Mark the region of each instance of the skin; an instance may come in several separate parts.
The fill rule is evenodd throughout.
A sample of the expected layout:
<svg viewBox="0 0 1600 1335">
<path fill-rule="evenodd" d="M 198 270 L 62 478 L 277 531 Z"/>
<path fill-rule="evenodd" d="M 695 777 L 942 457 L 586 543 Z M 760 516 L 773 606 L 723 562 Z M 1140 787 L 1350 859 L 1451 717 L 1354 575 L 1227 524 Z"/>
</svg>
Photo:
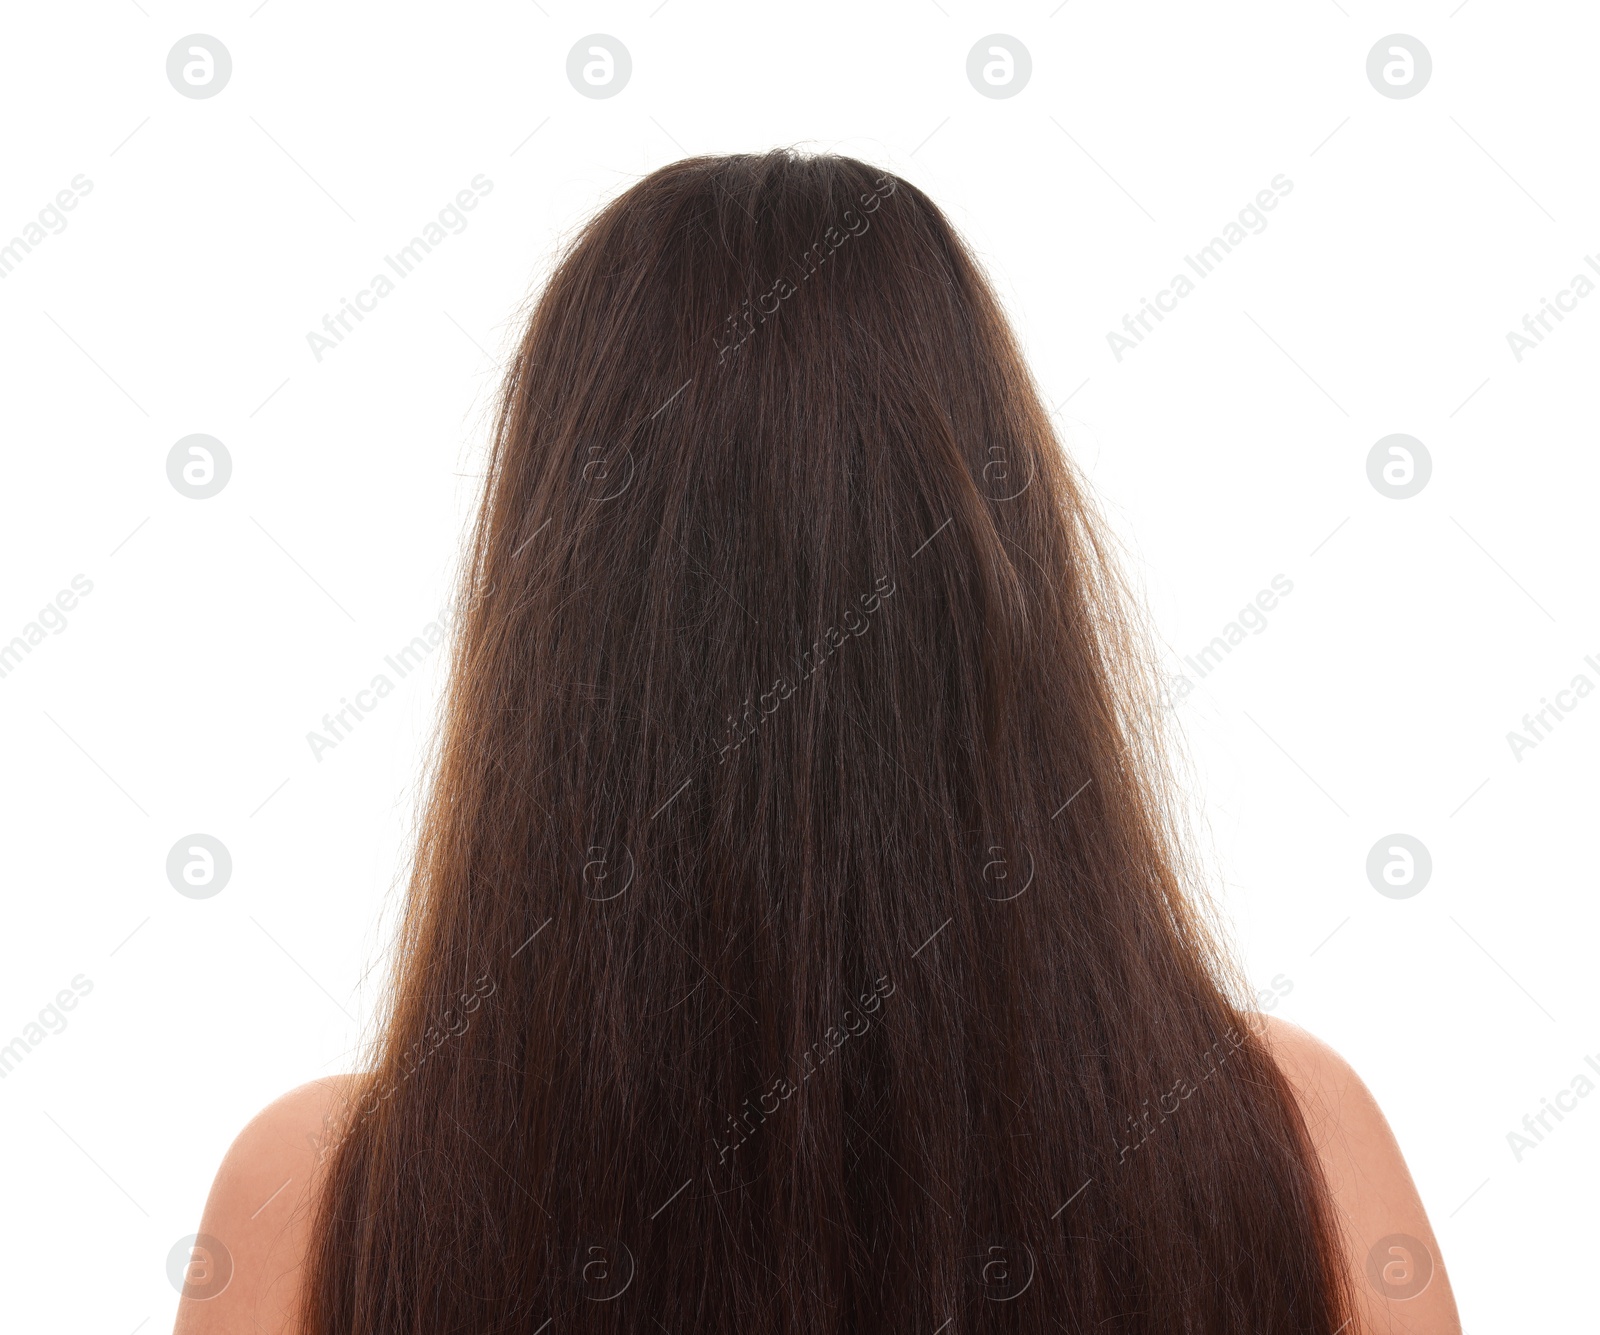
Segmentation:
<svg viewBox="0 0 1600 1335">
<path fill-rule="evenodd" d="M 1396 1140 L 1375 1100 L 1351 1067 L 1332 1048 L 1299 1027 L 1271 1016 L 1258 1016 L 1259 1029 L 1298 1098 L 1339 1217 L 1359 1310 L 1359 1321 L 1342 1335 L 1460 1335 L 1461 1325 L 1438 1245 Z M 181 1299 L 174 1335 L 302 1335 L 296 1313 L 310 1233 L 310 1217 L 321 1181 L 316 1144 L 346 1113 L 355 1077 L 336 1076 L 302 1085 L 269 1105 L 241 1131 L 222 1162 L 204 1210 L 200 1232 L 225 1241 L 233 1263 L 233 1278 L 216 1297 Z M 1417 1241 L 1433 1257 L 1433 1277 L 1420 1294 L 1406 1299 L 1388 1298 L 1368 1280 L 1368 1254 L 1379 1241 L 1399 1233 Z M 1382 1254 L 1392 1279 L 1404 1280 L 1408 1273 L 1404 1255 Z"/>
<path fill-rule="evenodd" d="M 316 1139 L 329 1136 L 326 1126 L 337 1123 L 356 1078 L 345 1074 L 314 1081 L 286 1093 L 261 1111 L 237 1136 L 224 1158 L 209 1194 L 199 1231 L 223 1241 L 233 1261 L 233 1276 L 221 1293 L 207 1299 L 181 1297 L 174 1335 L 298 1335 L 302 1328 L 296 1316 L 304 1261 L 310 1240 L 310 1216 L 322 1181 Z"/>
<path fill-rule="evenodd" d="M 1280 1019 L 1263 1016 L 1262 1035 L 1296 1095 L 1335 1205 L 1358 1304 L 1358 1322 L 1349 1335 L 1461 1335 L 1461 1325 L 1440 1250 L 1397 1141 L 1375 1099 L 1348 1063 L 1332 1048 L 1303 1029 Z M 1421 1293 L 1406 1299 L 1387 1298 L 1368 1278 L 1368 1255 L 1380 1241 L 1398 1234 L 1415 1239 L 1432 1259 L 1432 1277 Z M 1411 1272 L 1405 1255 L 1386 1250 L 1379 1254 L 1392 1279 L 1406 1280 Z"/>
</svg>

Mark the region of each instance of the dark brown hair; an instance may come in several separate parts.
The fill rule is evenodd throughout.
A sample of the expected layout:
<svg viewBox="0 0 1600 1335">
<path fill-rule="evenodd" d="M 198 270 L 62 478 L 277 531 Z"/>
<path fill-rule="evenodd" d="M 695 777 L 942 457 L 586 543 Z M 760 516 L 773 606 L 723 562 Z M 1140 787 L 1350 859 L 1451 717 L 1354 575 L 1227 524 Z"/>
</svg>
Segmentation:
<svg viewBox="0 0 1600 1335">
<path fill-rule="evenodd" d="M 847 157 L 787 151 L 681 160 L 635 183 L 580 231 L 543 290 L 506 382 L 461 598 L 444 720 L 380 1050 L 331 1149 L 307 1284 L 306 1328 L 315 1332 L 888 1332 L 1334 1332 L 1351 1312 L 1328 1201 L 1293 1097 L 1250 1022 L 1229 966 L 1187 897 L 1153 682 L 1134 610 L 997 302 L 973 257 L 932 200 L 908 182 Z"/>
</svg>

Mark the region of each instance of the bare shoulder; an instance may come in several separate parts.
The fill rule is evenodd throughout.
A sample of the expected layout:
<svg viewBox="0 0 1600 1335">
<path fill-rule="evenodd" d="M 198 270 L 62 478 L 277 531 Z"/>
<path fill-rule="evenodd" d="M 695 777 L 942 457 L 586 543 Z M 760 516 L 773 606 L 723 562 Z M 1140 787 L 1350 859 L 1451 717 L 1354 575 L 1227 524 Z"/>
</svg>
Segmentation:
<svg viewBox="0 0 1600 1335">
<path fill-rule="evenodd" d="M 1398 1143 L 1376 1100 L 1349 1063 L 1330 1046 L 1299 1026 L 1263 1014 L 1259 1031 L 1295 1093 L 1339 1216 L 1355 1294 L 1362 1305 L 1364 1328 L 1381 1335 L 1460 1335 L 1460 1323 L 1441 1253 Z"/>
<path fill-rule="evenodd" d="M 207 1201 L 174 1335 L 299 1335 L 297 1312 L 313 1207 L 321 1180 L 321 1148 L 337 1137 L 360 1077 L 349 1075 L 309 1082 L 280 1097 L 250 1121 L 235 1139 L 222 1162 Z M 1346 1059 L 1302 1027 L 1262 1014 L 1257 1028 L 1297 1097 L 1340 1221 L 1364 1328 L 1376 1335 L 1460 1335 L 1460 1323 L 1440 1250 L 1398 1144 L 1376 1100 Z"/>
<path fill-rule="evenodd" d="M 273 1101 L 242 1129 L 225 1155 L 208 1196 L 180 1304 L 173 1335 L 296 1335 L 302 1272 L 321 1175 L 322 1149 L 336 1137 L 359 1077 L 348 1075 L 324 1078 L 301 1086 Z"/>
</svg>

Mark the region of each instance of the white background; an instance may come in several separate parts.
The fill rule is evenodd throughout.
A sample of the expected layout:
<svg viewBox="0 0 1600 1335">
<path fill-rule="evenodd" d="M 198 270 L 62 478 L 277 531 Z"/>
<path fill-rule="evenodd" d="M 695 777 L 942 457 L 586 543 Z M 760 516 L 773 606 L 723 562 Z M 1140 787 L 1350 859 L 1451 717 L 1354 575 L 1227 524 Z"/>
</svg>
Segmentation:
<svg viewBox="0 0 1600 1335">
<path fill-rule="evenodd" d="M 1590 1328 L 1600 1097 L 1583 1098 L 1519 1163 L 1506 1138 L 1600 1053 L 1594 979 L 1594 696 L 1519 761 L 1505 735 L 1600 653 L 1593 587 L 1595 296 L 1518 363 L 1505 336 L 1600 252 L 1600 200 L 1593 173 L 1600 21 L 1580 3 L 1066 3 L 630 4 L 316 5 L 107 2 L 8 6 L 0 55 L 0 241 L 18 233 L 79 173 L 93 189 L 0 283 L 5 458 L 0 643 L 81 573 L 94 589 L 0 684 L 5 930 L 0 942 L 0 1045 L 82 974 L 93 990 L 0 1081 L 7 1328 L 126 1332 L 167 1328 L 176 1302 L 165 1258 L 192 1231 L 218 1160 L 242 1122 L 287 1087 L 351 1065 L 374 995 L 442 653 L 318 761 L 305 737 L 430 621 L 445 597 L 476 485 L 488 397 L 557 240 L 637 176 L 685 154 L 798 144 L 853 153 L 907 176 L 943 205 L 990 266 L 1067 438 L 1124 542 L 1176 671 L 1278 573 L 1294 590 L 1180 709 L 1206 820 L 1205 854 L 1255 984 L 1293 980 L 1279 1008 L 1350 1058 L 1388 1112 L 1431 1213 L 1469 1332 Z M 494 184 L 470 218 L 320 364 L 305 338 L 480 172 Z M 1198 290 L 1119 363 L 1105 337 L 1280 173 L 1294 189 Z M 1368 49 L 1390 33 L 1412 34 L 1432 52 L 1432 81 L 1413 99 L 1380 97 L 1365 75 Z M 634 74 L 614 99 L 579 97 L 564 75 L 568 49 L 596 31 L 627 45 Z M 165 476 L 173 442 L 198 431 L 226 443 L 234 475 L 214 499 L 186 499 Z M 1026 44 L 1034 72 L 1015 98 L 979 97 L 964 75 L 968 50 L 995 31 Z M 198 831 L 227 845 L 233 878 L 213 899 L 180 897 L 164 873 L 169 848 Z M 197 31 L 226 44 L 234 72 L 219 96 L 192 101 L 166 81 L 167 51 Z M 1419 496 L 1394 501 L 1368 483 L 1367 451 L 1395 431 L 1424 441 L 1434 472 Z M 1414 898 L 1379 896 L 1364 871 L 1369 848 L 1401 831 L 1431 850 L 1433 878 Z"/>
</svg>

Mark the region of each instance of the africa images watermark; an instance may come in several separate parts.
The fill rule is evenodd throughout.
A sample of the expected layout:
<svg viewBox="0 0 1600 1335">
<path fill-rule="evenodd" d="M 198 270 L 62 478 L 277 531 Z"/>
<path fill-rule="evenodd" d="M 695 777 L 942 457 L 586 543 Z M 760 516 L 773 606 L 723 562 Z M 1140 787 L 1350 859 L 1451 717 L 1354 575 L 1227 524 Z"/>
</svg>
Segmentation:
<svg viewBox="0 0 1600 1335">
<path fill-rule="evenodd" d="M 1575 311 L 1579 299 L 1586 297 L 1596 290 L 1596 281 L 1580 271 L 1569 280 L 1568 286 L 1558 291 L 1553 301 L 1540 297 L 1535 314 L 1524 314 L 1522 321 L 1523 332 L 1508 331 L 1505 336 L 1514 360 L 1520 363 L 1528 352 L 1538 347 L 1553 330 L 1552 320 L 1560 324 L 1565 318 L 1565 314 Z M 1582 260 L 1596 275 L 1600 275 L 1600 261 L 1594 255 L 1585 255 Z"/>
<path fill-rule="evenodd" d="M 801 654 L 797 662 L 797 684 L 804 684 L 846 641 L 846 635 L 861 636 L 872 624 L 870 618 L 896 590 L 895 582 L 887 576 L 878 576 L 872 592 L 860 595 L 861 611 L 851 608 L 843 616 L 844 631 L 837 626 L 829 626 L 821 638 Z M 778 707 L 794 693 L 797 686 L 781 675 L 769 689 L 758 697 L 759 711 L 752 717 L 752 707 L 749 698 L 744 703 L 742 716 L 729 715 L 728 739 L 718 747 L 718 764 L 725 763 L 729 755 L 740 747 Z"/>
<path fill-rule="evenodd" d="M 377 1111 L 382 1101 L 387 1099 L 427 1061 L 430 1056 L 450 1038 L 461 1038 L 471 1025 L 470 1017 L 496 989 L 494 981 L 484 974 L 477 979 L 471 992 L 462 994 L 459 1000 L 460 1011 L 459 1024 L 449 1022 L 454 1010 L 447 1010 L 438 1025 L 429 1022 L 420 1038 L 409 1046 L 400 1058 L 401 1072 L 380 1091 L 374 1089 L 364 1092 L 356 1102 L 356 1117 L 344 1120 L 340 1135 L 331 1141 L 328 1135 L 337 1121 L 332 1111 L 324 1114 L 322 1131 L 307 1134 L 309 1143 L 317 1151 L 317 1163 L 325 1162 L 355 1131 L 358 1126 Z"/>
<path fill-rule="evenodd" d="M 1557 725 L 1576 709 L 1580 701 L 1595 690 L 1593 681 L 1580 671 L 1571 680 L 1567 687 L 1556 691 L 1553 700 L 1541 696 L 1541 709 L 1522 716 L 1522 731 L 1510 730 L 1505 736 L 1514 758 L 1521 764 L 1525 752 L 1536 748 L 1541 742 L 1548 740 Z M 1600 675 L 1600 660 L 1592 654 L 1585 656 L 1584 664 Z"/>
<path fill-rule="evenodd" d="M 1596 1088 L 1596 1080 L 1588 1073 L 1581 1071 L 1568 1081 L 1568 1086 L 1556 1092 L 1553 1098 L 1541 1098 L 1541 1109 L 1522 1118 L 1522 1131 L 1507 1132 L 1507 1143 L 1516 1161 L 1520 1163 L 1526 1153 L 1538 1147 L 1555 1128 L 1550 1121 L 1552 1117 L 1557 1125 L 1569 1114 L 1578 1110 L 1578 1100 L 1588 1097 Z M 1600 1077 L 1600 1062 L 1595 1054 L 1585 1054 L 1583 1060 L 1595 1077 Z"/>
<path fill-rule="evenodd" d="M 841 1018 L 840 1025 L 827 1027 L 824 1038 L 806 1049 L 800 1055 L 803 1070 L 798 1084 L 783 1074 L 774 1078 L 766 1090 L 755 1096 L 756 1107 L 752 1107 L 749 1096 L 744 1100 L 741 1112 L 727 1117 L 729 1143 L 715 1145 L 718 1165 L 726 1164 L 729 1153 L 735 1152 L 817 1071 L 851 1037 L 861 1037 L 871 1026 L 870 1016 L 880 1010 L 884 998 L 893 995 L 896 987 L 886 974 L 875 979 L 874 990 L 857 999 L 863 1015 L 848 1009 Z M 850 1022 L 853 1014 L 860 1023 L 859 1029 Z M 773 1100 L 771 1107 L 766 1106 L 768 1098 Z"/>
<path fill-rule="evenodd" d="M 1269 625 L 1267 614 L 1276 609 L 1280 598 L 1286 598 L 1295 587 L 1287 575 L 1278 573 L 1269 580 L 1270 587 L 1260 590 L 1212 640 L 1183 661 L 1195 674 L 1195 681 L 1182 671 L 1168 679 L 1168 708 L 1175 708 L 1193 692 L 1197 680 L 1203 679 L 1216 669 L 1235 647 L 1245 642 L 1247 635 L 1260 635 Z"/>
<path fill-rule="evenodd" d="M 50 235 L 57 235 L 66 230 L 68 223 L 66 213 L 75 209 L 82 198 L 93 190 L 95 184 L 81 173 L 72 178 L 68 185 L 57 192 L 52 201 L 40 209 L 35 219 L 30 221 L 0 249 L 0 279 L 7 278 L 30 252 L 44 242 Z"/>
<path fill-rule="evenodd" d="M 354 700 L 342 696 L 339 708 L 321 717 L 321 729 L 308 730 L 306 739 L 314 759 L 320 764 L 326 751 L 332 750 L 352 735 L 359 724 L 378 707 L 378 703 L 396 690 L 395 682 L 385 673 L 376 673 L 367 686 L 354 691 Z M 413 671 L 444 642 L 448 618 L 442 612 L 438 619 L 430 622 L 404 646 L 384 658 L 384 662 L 401 680 Z"/>
<path fill-rule="evenodd" d="M 874 183 L 874 189 L 860 195 L 861 212 L 851 209 L 845 211 L 841 219 L 843 226 L 828 226 L 821 239 L 804 251 L 794 265 L 799 274 L 798 283 L 780 275 L 767 290 L 754 298 L 744 298 L 740 308 L 726 318 L 722 333 L 727 342 L 718 344 L 714 335 L 713 342 L 718 354 L 717 361 L 720 366 L 748 340 L 758 326 L 777 313 L 783 302 L 799 291 L 799 284 L 803 283 L 852 237 L 862 235 L 870 226 L 870 219 L 861 215 L 876 212 L 883 200 L 895 194 L 897 182 L 881 175 Z"/>
<path fill-rule="evenodd" d="M 473 1014 L 497 991 L 497 985 L 487 970 L 477 977 L 470 992 L 463 992 L 457 1000 L 460 1013 L 453 1022 L 456 1008 L 447 1009 L 437 1023 L 430 1021 L 419 1038 L 412 1042 L 398 1058 L 399 1072 L 380 1090 L 374 1083 L 355 1099 L 351 1116 L 352 1104 L 347 1101 L 338 1111 L 325 1113 L 320 1131 L 308 1133 L 307 1142 L 317 1153 L 317 1163 L 322 1163 L 370 1117 L 408 1080 L 449 1040 L 462 1038 L 470 1028 Z M 547 918 L 509 955 L 513 963 L 554 920 Z M 329 1139 L 333 1128 L 342 1122 L 342 1128 L 336 1139 Z"/>
<path fill-rule="evenodd" d="M 1127 1118 L 1128 1129 L 1136 1136 L 1128 1145 L 1119 1145 L 1118 1165 L 1125 1163 L 1128 1153 L 1141 1147 L 1201 1086 L 1181 1077 L 1168 1090 L 1157 1098 L 1155 1111 L 1159 1114 L 1159 1120 L 1153 1120 L 1148 1098 L 1142 1102 L 1141 1110 Z M 1245 1013 L 1246 1027 L 1259 1036 L 1265 1029 L 1265 1013 L 1274 1009 L 1279 999 L 1293 990 L 1294 981 L 1279 973 L 1273 978 L 1270 989 L 1259 990 L 1256 999 L 1260 1011 Z M 1210 1080 L 1228 1059 L 1245 1044 L 1246 1038 L 1235 1025 L 1200 1056 L 1207 1065 L 1199 1081 Z"/>
<path fill-rule="evenodd" d="M 358 689 L 353 698 L 341 697 L 340 708 L 322 717 L 322 730 L 312 729 L 305 735 L 314 760 L 321 764 L 324 752 L 335 748 L 354 733 L 357 725 L 376 709 L 379 702 L 396 690 L 396 682 L 381 671 L 373 676 L 367 687 Z M 404 645 L 384 658 L 385 665 L 401 680 L 411 674 L 444 642 L 454 623 L 487 594 L 473 590 L 465 607 L 458 611 L 443 609 Z"/>
<path fill-rule="evenodd" d="M 44 643 L 47 630 L 53 635 L 62 634 L 69 624 L 66 614 L 76 609 L 80 597 L 85 597 L 94 590 L 93 582 L 81 573 L 73 576 L 69 588 L 62 588 L 10 642 L 0 643 L 0 678 L 4 678 L 16 670 L 25 657 L 32 653 L 34 647 Z"/>
<path fill-rule="evenodd" d="M 495 183 L 480 172 L 471 179 L 469 186 L 456 192 L 452 202 L 439 210 L 435 218 L 429 220 L 411 240 L 394 255 L 384 255 L 383 262 L 399 280 L 409 277 L 427 256 L 451 235 L 463 232 L 469 223 L 466 214 L 475 209 L 482 198 L 492 192 Z M 340 297 L 337 311 L 323 316 L 322 327 L 325 332 L 309 331 L 305 337 L 314 359 L 320 363 L 325 353 L 338 347 L 353 330 L 352 320 L 358 323 L 377 308 L 378 301 L 396 290 L 396 279 L 381 271 L 369 280 L 368 286 L 358 290 L 353 300 Z"/>
<path fill-rule="evenodd" d="M 48 1036 L 62 1032 L 68 1023 L 65 1013 L 74 1010 L 81 999 L 93 990 L 94 982 L 81 973 L 74 976 L 68 988 L 61 989 L 53 1000 L 40 1011 L 35 1020 L 28 1022 L 17 1036 L 0 1048 L 0 1080 L 8 1076 L 30 1051 L 42 1044 Z"/>
<path fill-rule="evenodd" d="M 1184 255 L 1183 262 L 1200 280 L 1209 277 L 1229 254 L 1250 236 L 1264 231 L 1269 223 L 1266 214 L 1294 189 L 1294 183 L 1280 172 L 1221 231 L 1193 255 Z M 1108 331 L 1105 336 L 1114 359 L 1120 363 L 1126 353 L 1136 349 L 1153 330 L 1152 320 L 1158 323 L 1177 309 L 1178 302 L 1196 290 L 1196 280 L 1179 271 L 1152 301 L 1141 297 L 1137 311 L 1131 315 L 1125 314 L 1122 322 L 1123 332 Z"/>
</svg>

